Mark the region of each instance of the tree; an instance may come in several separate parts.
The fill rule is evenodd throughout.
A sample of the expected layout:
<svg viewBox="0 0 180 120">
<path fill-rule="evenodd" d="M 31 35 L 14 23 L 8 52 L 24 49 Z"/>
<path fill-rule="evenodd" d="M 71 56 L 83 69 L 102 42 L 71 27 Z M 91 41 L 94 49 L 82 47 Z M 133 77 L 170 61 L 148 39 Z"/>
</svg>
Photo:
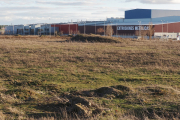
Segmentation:
<svg viewBox="0 0 180 120">
<path fill-rule="evenodd" d="M 149 31 L 148 32 L 149 40 L 151 40 L 154 33 L 154 25 L 151 24 L 153 23 L 149 23 Z"/>
<path fill-rule="evenodd" d="M 107 36 L 111 36 L 115 33 L 114 32 L 112 28 L 112 26 L 108 25 L 107 24 L 106 30 L 106 34 Z"/>
<path fill-rule="evenodd" d="M 137 36 L 141 36 L 141 39 L 144 39 L 144 36 L 149 36 L 150 41 L 152 37 L 152 36 L 154 33 L 154 26 L 151 24 L 149 24 L 148 29 L 143 28 L 146 26 L 141 26 L 140 30 L 139 31 L 135 31 L 135 35 Z"/>
</svg>

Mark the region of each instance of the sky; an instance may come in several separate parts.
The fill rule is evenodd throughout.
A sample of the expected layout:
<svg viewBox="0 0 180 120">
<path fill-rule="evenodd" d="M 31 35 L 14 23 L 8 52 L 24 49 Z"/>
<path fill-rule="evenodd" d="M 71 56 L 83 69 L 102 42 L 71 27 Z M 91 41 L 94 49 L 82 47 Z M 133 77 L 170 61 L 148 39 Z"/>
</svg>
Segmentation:
<svg viewBox="0 0 180 120">
<path fill-rule="evenodd" d="M 180 0 L 0 0 L 0 25 L 15 25 L 24 24 L 45 23 L 56 23 L 82 21 L 80 20 L 85 21 L 106 20 L 106 18 L 115 17 L 124 18 L 124 11 L 132 9 L 140 8 L 145 9 L 159 9 L 180 10 Z"/>
</svg>

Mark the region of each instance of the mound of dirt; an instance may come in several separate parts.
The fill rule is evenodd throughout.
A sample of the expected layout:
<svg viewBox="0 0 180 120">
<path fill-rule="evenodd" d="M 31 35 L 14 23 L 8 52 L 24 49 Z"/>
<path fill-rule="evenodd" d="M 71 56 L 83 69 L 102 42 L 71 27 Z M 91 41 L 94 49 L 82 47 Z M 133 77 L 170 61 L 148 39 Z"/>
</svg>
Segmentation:
<svg viewBox="0 0 180 120">
<path fill-rule="evenodd" d="M 126 86 L 120 85 L 116 85 L 118 86 L 104 87 L 103 87 L 93 90 L 77 91 L 74 93 L 72 94 L 77 95 L 89 97 L 98 97 L 113 98 L 123 98 L 127 95 L 132 91 L 132 89 Z"/>
<path fill-rule="evenodd" d="M 65 95 L 62 99 L 62 97 L 58 97 L 59 101 L 58 99 L 59 103 L 60 103 L 64 105 L 67 105 L 66 109 L 68 113 L 77 113 L 79 115 L 87 117 L 94 115 L 100 114 L 104 111 L 106 111 L 106 109 L 104 108 L 99 107 L 98 105 L 91 101 L 81 96 L 78 96 L 70 94 L 69 95 Z"/>
<path fill-rule="evenodd" d="M 110 37 L 106 36 L 94 35 L 87 35 L 79 34 L 81 35 L 77 35 L 71 38 L 73 39 L 70 40 L 74 41 L 83 42 L 94 42 L 109 43 L 121 43 L 121 41 L 122 43 L 121 38 Z"/>
<path fill-rule="evenodd" d="M 149 87 L 138 88 L 139 90 L 147 94 L 152 95 L 158 96 L 170 94 L 175 94 L 175 91 L 169 88 L 166 88 L 158 86 L 147 86 Z"/>
<path fill-rule="evenodd" d="M 112 86 L 113 88 L 124 91 L 132 91 L 131 88 L 123 85 L 118 85 L 116 86 Z"/>
<path fill-rule="evenodd" d="M 123 94 L 123 92 L 119 90 L 115 89 L 111 87 L 104 87 L 100 88 L 96 90 L 95 89 L 95 93 L 99 95 L 101 97 L 102 97 L 108 94 L 110 95 L 114 94 L 112 95 L 118 96 Z"/>
</svg>

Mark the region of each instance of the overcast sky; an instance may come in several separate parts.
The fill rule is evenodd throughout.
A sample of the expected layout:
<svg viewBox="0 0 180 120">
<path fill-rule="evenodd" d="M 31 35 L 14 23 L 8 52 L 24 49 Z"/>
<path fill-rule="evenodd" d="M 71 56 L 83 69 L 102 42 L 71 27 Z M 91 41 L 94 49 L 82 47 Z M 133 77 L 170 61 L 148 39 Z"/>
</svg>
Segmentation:
<svg viewBox="0 0 180 120">
<path fill-rule="evenodd" d="M 180 0 L 0 0 L 0 23 L 1 25 L 20 24 L 41 23 L 56 23 L 72 21 L 89 20 L 105 20 L 106 18 L 113 17 L 124 17 L 124 11 L 126 10 L 139 8 L 152 9 L 167 9 L 180 10 Z"/>
</svg>

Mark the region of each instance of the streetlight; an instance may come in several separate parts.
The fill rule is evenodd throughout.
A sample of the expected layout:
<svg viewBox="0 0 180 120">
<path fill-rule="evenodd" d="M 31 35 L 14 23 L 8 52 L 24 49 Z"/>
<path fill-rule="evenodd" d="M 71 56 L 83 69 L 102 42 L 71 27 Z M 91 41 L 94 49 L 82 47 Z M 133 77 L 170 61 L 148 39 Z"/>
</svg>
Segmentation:
<svg viewBox="0 0 180 120">
<path fill-rule="evenodd" d="M 163 36 L 163 21 L 165 20 L 161 20 L 162 22 L 162 38 Z"/>
<path fill-rule="evenodd" d="M 141 21 L 137 21 L 139 22 L 139 36 L 141 36 L 141 27 L 140 24 L 141 26 Z"/>
<path fill-rule="evenodd" d="M 161 20 L 162 22 L 162 34 L 163 32 L 163 21 L 165 20 Z"/>
</svg>

